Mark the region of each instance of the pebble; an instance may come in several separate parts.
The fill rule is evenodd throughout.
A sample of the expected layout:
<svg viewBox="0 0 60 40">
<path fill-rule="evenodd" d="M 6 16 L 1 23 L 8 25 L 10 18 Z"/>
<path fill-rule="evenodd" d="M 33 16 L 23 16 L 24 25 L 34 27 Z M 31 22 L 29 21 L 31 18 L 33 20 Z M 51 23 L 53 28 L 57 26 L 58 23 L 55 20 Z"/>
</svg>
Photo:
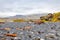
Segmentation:
<svg viewBox="0 0 60 40">
<path fill-rule="evenodd" d="M 25 21 L 24 23 L 17 23 L 17 22 L 14 23 L 14 22 L 12 22 L 10 23 L 10 22 L 6 22 L 6 23 L 4 23 L 4 25 L 0 25 L 2 29 L 2 30 L 0 29 L 0 39 L 3 39 L 3 40 L 60 40 L 60 23 L 59 22 L 56 22 L 54 23 L 54 22 L 48 22 L 44 24 L 40 24 L 40 25 L 34 24 L 34 23 L 26 23 Z M 17 37 L 11 38 L 12 37 L 4 36 L 5 33 L 10 33 L 11 34 L 11 33 L 15 33 L 18 34 Z M 8 30 L 3 30 L 3 28 L 8 29 Z M 21 30 L 21 29 L 24 29 L 24 30 Z M 1 35 L 3 35 L 3 37 Z M 9 29 L 9 28 L 11 28 Z M 20 29 L 20 28 L 22 28 Z M 25 28 L 25 29 L 24 28 Z M 51 36 L 51 37 L 50 37 Z M 2 38 L 1 37 L 2 37 Z"/>
</svg>

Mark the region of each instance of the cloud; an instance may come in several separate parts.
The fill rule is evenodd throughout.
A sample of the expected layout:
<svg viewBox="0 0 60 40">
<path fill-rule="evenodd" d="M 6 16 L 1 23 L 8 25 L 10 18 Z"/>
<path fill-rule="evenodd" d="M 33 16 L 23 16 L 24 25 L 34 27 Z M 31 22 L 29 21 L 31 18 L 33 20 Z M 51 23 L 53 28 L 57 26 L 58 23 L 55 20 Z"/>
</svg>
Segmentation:
<svg viewBox="0 0 60 40">
<path fill-rule="evenodd" d="M 5 17 L 12 16 L 16 15 L 16 13 L 10 12 L 0 12 L 0 17 Z"/>
<path fill-rule="evenodd" d="M 24 15 L 28 14 L 26 15 L 31 14 L 40 13 L 47 12 L 45 13 L 50 12 L 60 11 L 60 5 L 58 4 L 60 4 L 59 0 L 55 1 L 57 0 L 0 0 L 0 14 L 2 15 L 6 15 L 6 16 L 19 14 L 20 15 Z"/>
</svg>

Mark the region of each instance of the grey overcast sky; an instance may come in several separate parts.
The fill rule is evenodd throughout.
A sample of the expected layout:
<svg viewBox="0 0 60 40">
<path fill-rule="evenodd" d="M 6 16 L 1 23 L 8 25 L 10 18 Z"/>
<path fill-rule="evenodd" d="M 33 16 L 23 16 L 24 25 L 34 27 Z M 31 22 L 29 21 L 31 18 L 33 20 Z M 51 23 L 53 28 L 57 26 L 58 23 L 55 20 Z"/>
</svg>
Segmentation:
<svg viewBox="0 0 60 40">
<path fill-rule="evenodd" d="M 33 14 L 39 13 L 43 13 L 46 12 L 44 13 L 52 12 L 56 12 L 60 11 L 60 0 L 0 0 L 0 16 L 7 16 L 20 15 L 18 14 L 22 15 Z"/>
</svg>

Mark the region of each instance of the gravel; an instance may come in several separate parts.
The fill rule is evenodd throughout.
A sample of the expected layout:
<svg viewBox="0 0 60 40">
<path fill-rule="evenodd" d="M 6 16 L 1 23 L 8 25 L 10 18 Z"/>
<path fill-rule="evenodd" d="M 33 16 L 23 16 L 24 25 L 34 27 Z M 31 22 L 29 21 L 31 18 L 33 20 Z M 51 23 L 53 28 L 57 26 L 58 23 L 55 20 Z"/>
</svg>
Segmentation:
<svg viewBox="0 0 60 40">
<path fill-rule="evenodd" d="M 29 23 L 28 22 L 19 23 L 19 22 L 6 22 L 5 24 L 0 24 L 0 28 L 5 28 L 5 27 L 8 27 L 11 28 L 11 30 L 9 30 L 9 33 L 16 33 L 18 36 L 14 38 L 11 39 L 11 37 L 4 37 L 4 36 L 1 37 L 6 38 L 6 40 L 11 40 L 14 39 L 14 40 L 39 40 L 40 38 L 41 40 L 60 40 L 60 22 L 47 22 L 43 24 L 40 24 L 40 25 L 39 24 Z M 30 30 L 27 30 L 25 29 L 25 30 L 16 30 L 16 27 L 18 27 L 18 28 L 24 28 L 25 26 L 31 26 L 31 29 Z M 3 35 L 4 33 L 7 33 L 8 31 L 7 30 L 0 30 L 0 35 Z M 50 38 L 49 36 L 51 36 L 53 34 L 54 34 L 53 37 Z M 46 37 L 46 35 L 48 36 Z M 53 38 L 53 37 L 55 37 Z M 49 35 L 50 34 L 50 35 Z M 1 39 L 2 39 L 2 38 Z"/>
</svg>

